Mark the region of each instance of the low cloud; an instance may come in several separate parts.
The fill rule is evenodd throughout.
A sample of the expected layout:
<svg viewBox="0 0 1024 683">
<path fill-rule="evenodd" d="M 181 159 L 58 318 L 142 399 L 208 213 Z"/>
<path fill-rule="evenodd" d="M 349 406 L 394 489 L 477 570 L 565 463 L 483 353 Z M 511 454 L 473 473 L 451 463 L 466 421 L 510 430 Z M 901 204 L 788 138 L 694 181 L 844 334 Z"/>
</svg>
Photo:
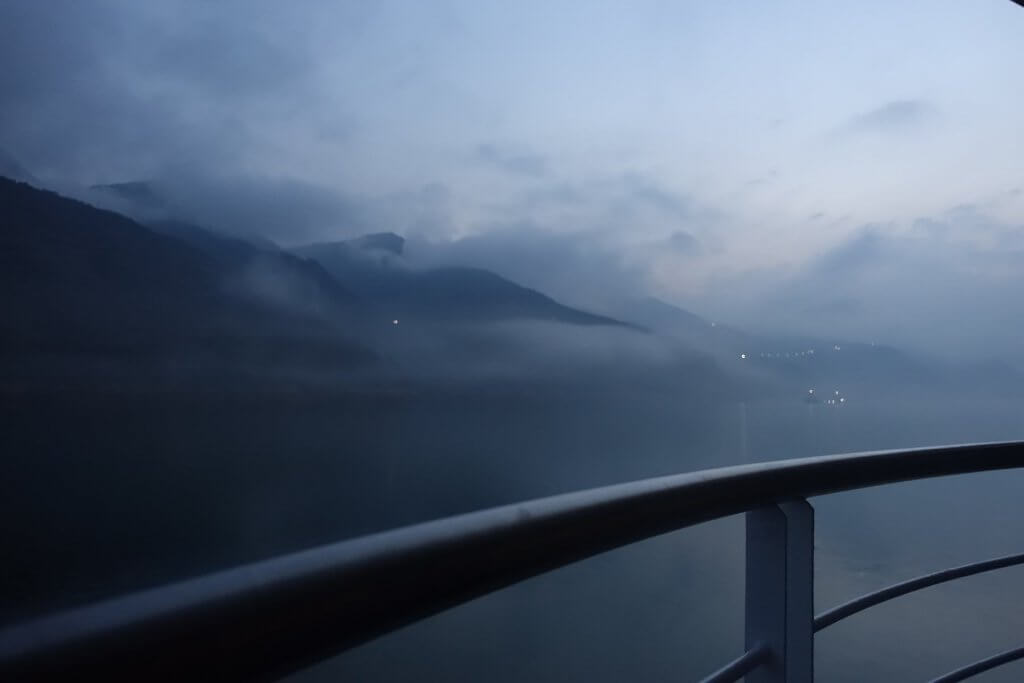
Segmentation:
<svg viewBox="0 0 1024 683">
<path fill-rule="evenodd" d="M 544 176 L 547 171 L 547 160 L 541 155 L 531 154 L 513 153 L 492 144 L 482 144 L 476 149 L 475 158 L 478 160 L 508 173 L 536 178 Z"/>
<path fill-rule="evenodd" d="M 676 253 L 688 256 L 696 256 L 700 254 L 702 250 L 701 242 L 692 234 L 685 231 L 680 230 L 672 233 L 667 240 L 669 248 Z"/>
<path fill-rule="evenodd" d="M 915 130 L 927 123 L 936 115 L 937 111 L 933 104 L 921 99 L 908 99 L 891 101 L 873 109 L 859 114 L 853 117 L 843 126 L 842 130 L 847 133 L 857 134 L 862 133 L 899 133 Z"/>
<path fill-rule="evenodd" d="M 413 232 L 406 252 L 411 262 L 419 266 L 455 265 L 487 268 L 524 285 L 539 290 L 567 304 L 602 312 L 620 311 L 622 302 L 651 294 L 654 270 L 670 266 L 667 261 L 693 264 L 709 250 L 722 215 L 686 195 L 644 175 L 631 173 L 578 181 L 555 180 L 533 186 L 505 204 L 490 208 L 493 218 L 474 225 L 469 235 L 454 237 L 442 230 Z"/>
<path fill-rule="evenodd" d="M 196 174 L 177 173 L 155 182 L 156 186 L 166 199 L 168 210 L 178 218 L 195 222 L 236 236 L 265 238 L 284 244 L 314 241 L 325 234 L 351 236 L 369 232 L 376 222 L 366 202 L 355 200 L 331 189 L 295 180 L 260 177 L 202 177 Z"/>
<path fill-rule="evenodd" d="M 608 310 L 608 302 L 638 295 L 645 290 L 645 270 L 638 264 L 631 264 L 623 251 L 597 231 L 557 233 L 532 222 L 495 226 L 477 235 L 451 241 L 433 242 L 415 240 L 408 243 L 407 254 L 412 264 L 423 267 L 447 265 L 479 267 L 486 268 L 525 286 L 539 290 L 565 303 L 599 311 Z"/>
<path fill-rule="evenodd" d="M 892 344 L 965 359 L 1016 358 L 1016 340 L 1024 336 L 1024 305 L 1019 297 L 1024 261 L 1024 233 L 1019 226 L 1002 223 L 972 207 L 958 207 L 937 216 L 918 219 L 909 225 L 867 225 L 798 268 L 753 271 L 719 284 L 715 302 L 738 322 L 777 334 L 807 334 L 859 341 Z"/>
</svg>

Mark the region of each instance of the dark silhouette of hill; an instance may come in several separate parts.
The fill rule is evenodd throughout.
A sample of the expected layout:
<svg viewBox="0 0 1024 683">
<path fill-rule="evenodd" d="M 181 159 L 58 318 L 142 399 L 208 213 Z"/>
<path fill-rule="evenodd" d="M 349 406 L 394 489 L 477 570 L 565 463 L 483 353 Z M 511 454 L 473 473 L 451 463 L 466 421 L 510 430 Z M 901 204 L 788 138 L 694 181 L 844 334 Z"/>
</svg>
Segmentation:
<svg viewBox="0 0 1024 683">
<path fill-rule="evenodd" d="M 440 268 L 417 270 L 407 268 L 401 260 L 405 239 L 391 232 L 374 233 L 346 241 L 315 244 L 293 249 L 289 256 L 270 242 L 255 240 L 247 241 L 227 236 L 180 219 L 143 221 L 158 231 L 178 237 L 238 267 L 240 260 L 257 261 L 288 272 L 294 288 L 301 288 L 300 281 L 308 280 L 307 286 L 326 291 L 332 289 L 327 279 L 332 279 L 358 295 L 383 318 L 405 318 L 434 323 L 467 322 L 487 322 L 512 319 L 534 319 L 586 325 L 622 325 L 619 321 L 577 310 L 559 303 L 540 293 L 518 285 L 486 270 L 475 268 Z M 131 181 L 92 186 L 95 190 L 126 201 L 143 215 L 162 214 L 174 217 L 175 212 L 157 184 L 149 181 Z M 312 272 L 311 265 L 301 265 L 308 259 L 327 269 L 331 276 Z"/>
<path fill-rule="evenodd" d="M 391 233 L 379 233 L 347 241 L 311 244 L 293 249 L 293 253 L 317 260 L 341 283 L 394 317 L 436 322 L 491 322 L 503 320 L 539 320 L 581 325 L 631 326 L 615 319 L 582 311 L 562 304 L 539 292 L 517 284 L 485 269 L 468 267 L 443 267 L 419 270 L 408 267 L 400 260 L 403 244 L 402 238 Z"/>
<path fill-rule="evenodd" d="M 97 198 L 113 198 L 119 201 L 119 206 L 111 207 L 150 227 L 155 227 L 160 231 L 191 241 L 203 234 L 208 237 L 212 235 L 238 242 L 247 243 L 267 251 L 280 251 L 279 246 L 272 241 L 260 236 L 250 235 L 243 239 L 237 236 L 229 237 L 224 233 L 208 227 L 200 227 L 190 214 L 187 208 L 180 205 L 180 197 L 175 201 L 173 192 L 169 192 L 160 182 L 148 180 L 136 180 L 123 182 L 91 185 L 88 190 L 96 194 Z M 204 247 L 208 245 L 208 240 L 204 240 L 196 246 Z"/>
<path fill-rule="evenodd" d="M 292 292 L 277 283 L 276 259 L 267 268 L 239 269 L 237 257 L 201 250 L 181 240 L 156 233 L 123 216 L 0 177 L 0 297 L 5 314 L 0 321 L 0 349 L 7 358 L 98 359 L 116 362 L 162 359 L 207 363 L 289 365 L 312 363 L 349 364 L 368 360 L 373 355 L 365 348 L 344 338 L 342 324 L 325 315 L 311 315 L 309 309 L 291 303 L 304 301 L 306 292 Z M 351 303 L 353 299 L 311 263 L 308 270 L 321 274 L 328 301 Z M 306 267 L 292 256 L 281 255 L 283 262 L 298 268 Z M 274 290 L 276 300 L 259 287 Z"/>
<path fill-rule="evenodd" d="M 264 298 L 269 303 L 276 303 L 287 308 L 354 324 L 373 317 L 372 311 L 363 304 L 357 296 L 343 286 L 316 261 L 300 257 L 272 245 L 267 246 L 220 234 L 208 229 L 181 221 L 162 220 L 145 224 L 156 232 L 179 239 L 209 255 L 228 276 L 225 280 L 236 288 Z"/>
</svg>

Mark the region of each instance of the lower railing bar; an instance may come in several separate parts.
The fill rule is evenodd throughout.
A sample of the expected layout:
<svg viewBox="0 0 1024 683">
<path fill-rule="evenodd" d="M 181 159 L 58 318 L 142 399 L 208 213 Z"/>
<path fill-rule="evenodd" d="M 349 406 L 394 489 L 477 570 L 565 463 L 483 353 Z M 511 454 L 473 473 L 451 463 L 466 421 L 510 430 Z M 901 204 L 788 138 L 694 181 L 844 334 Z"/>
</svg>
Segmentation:
<svg viewBox="0 0 1024 683">
<path fill-rule="evenodd" d="M 814 631 L 819 631 L 847 617 L 873 606 L 900 596 L 931 586 L 964 577 L 1006 567 L 1024 564 L 1024 553 L 1022 553 L 951 568 L 899 583 L 860 597 L 826 611 L 816 616 L 814 620 Z"/>
<path fill-rule="evenodd" d="M 733 683 L 739 680 L 758 667 L 767 662 L 770 655 L 770 647 L 766 644 L 759 644 L 728 664 L 700 681 L 700 683 Z"/>
<path fill-rule="evenodd" d="M 978 674 L 1008 663 L 1024 658 L 1024 647 L 1019 647 L 976 662 L 931 680 L 930 683 L 953 683 L 965 680 Z"/>
</svg>

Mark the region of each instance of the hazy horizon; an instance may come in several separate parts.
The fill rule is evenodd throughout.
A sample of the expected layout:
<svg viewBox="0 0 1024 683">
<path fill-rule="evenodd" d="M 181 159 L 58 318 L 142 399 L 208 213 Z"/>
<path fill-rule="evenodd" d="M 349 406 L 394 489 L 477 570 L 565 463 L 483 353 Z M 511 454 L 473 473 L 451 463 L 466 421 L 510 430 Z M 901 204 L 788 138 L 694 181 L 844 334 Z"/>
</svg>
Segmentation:
<svg viewBox="0 0 1024 683">
<path fill-rule="evenodd" d="M 0 76 L 0 147 L 47 183 L 90 184 L 155 179 L 168 185 L 190 215 L 228 232 L 266 237 L 287 245 L 391 230 L 424 245 L 431 258 L 486 266 L 573 305 L 600 308 L 610 296 L 651 295 L 707 316 L 761 332 L 817 335 L 904 346 L 952 357 L 1015 360 L 1015 341 L 1024 331 L 1019 291 L 1024 250 L 1024 196 L 1017 162 L 1023 152 L 1017 114 L 1024 106 L 1013 66 L 1024 60 L 1019 9 L 1007 0 L 906 2 L 831 6 L 796 1 L 776 4 L 555 3 L 306 3 L 300 8 L 268 3 L 109 2 L 7 3 L 0 9 L 0 56 L 19 67 Z"/>
</svg>

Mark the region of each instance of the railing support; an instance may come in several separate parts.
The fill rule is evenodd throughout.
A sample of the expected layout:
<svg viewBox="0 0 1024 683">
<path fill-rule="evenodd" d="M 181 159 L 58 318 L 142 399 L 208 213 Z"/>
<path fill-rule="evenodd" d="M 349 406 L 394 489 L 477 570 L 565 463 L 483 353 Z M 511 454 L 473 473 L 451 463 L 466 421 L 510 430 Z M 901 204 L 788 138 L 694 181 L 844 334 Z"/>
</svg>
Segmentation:
<svg viewBox="0 0 1024 683">
<path fill-rule="evenodd" d="M 746 649 L 751 650 L 763 644 L 771 650 L 766 663 L 747 675 L 747 683 L 811 683 L 813 679 L 813 560 L 814 510 L 805 500 L 758 508 L 746 514 Z"/>
</svg>

